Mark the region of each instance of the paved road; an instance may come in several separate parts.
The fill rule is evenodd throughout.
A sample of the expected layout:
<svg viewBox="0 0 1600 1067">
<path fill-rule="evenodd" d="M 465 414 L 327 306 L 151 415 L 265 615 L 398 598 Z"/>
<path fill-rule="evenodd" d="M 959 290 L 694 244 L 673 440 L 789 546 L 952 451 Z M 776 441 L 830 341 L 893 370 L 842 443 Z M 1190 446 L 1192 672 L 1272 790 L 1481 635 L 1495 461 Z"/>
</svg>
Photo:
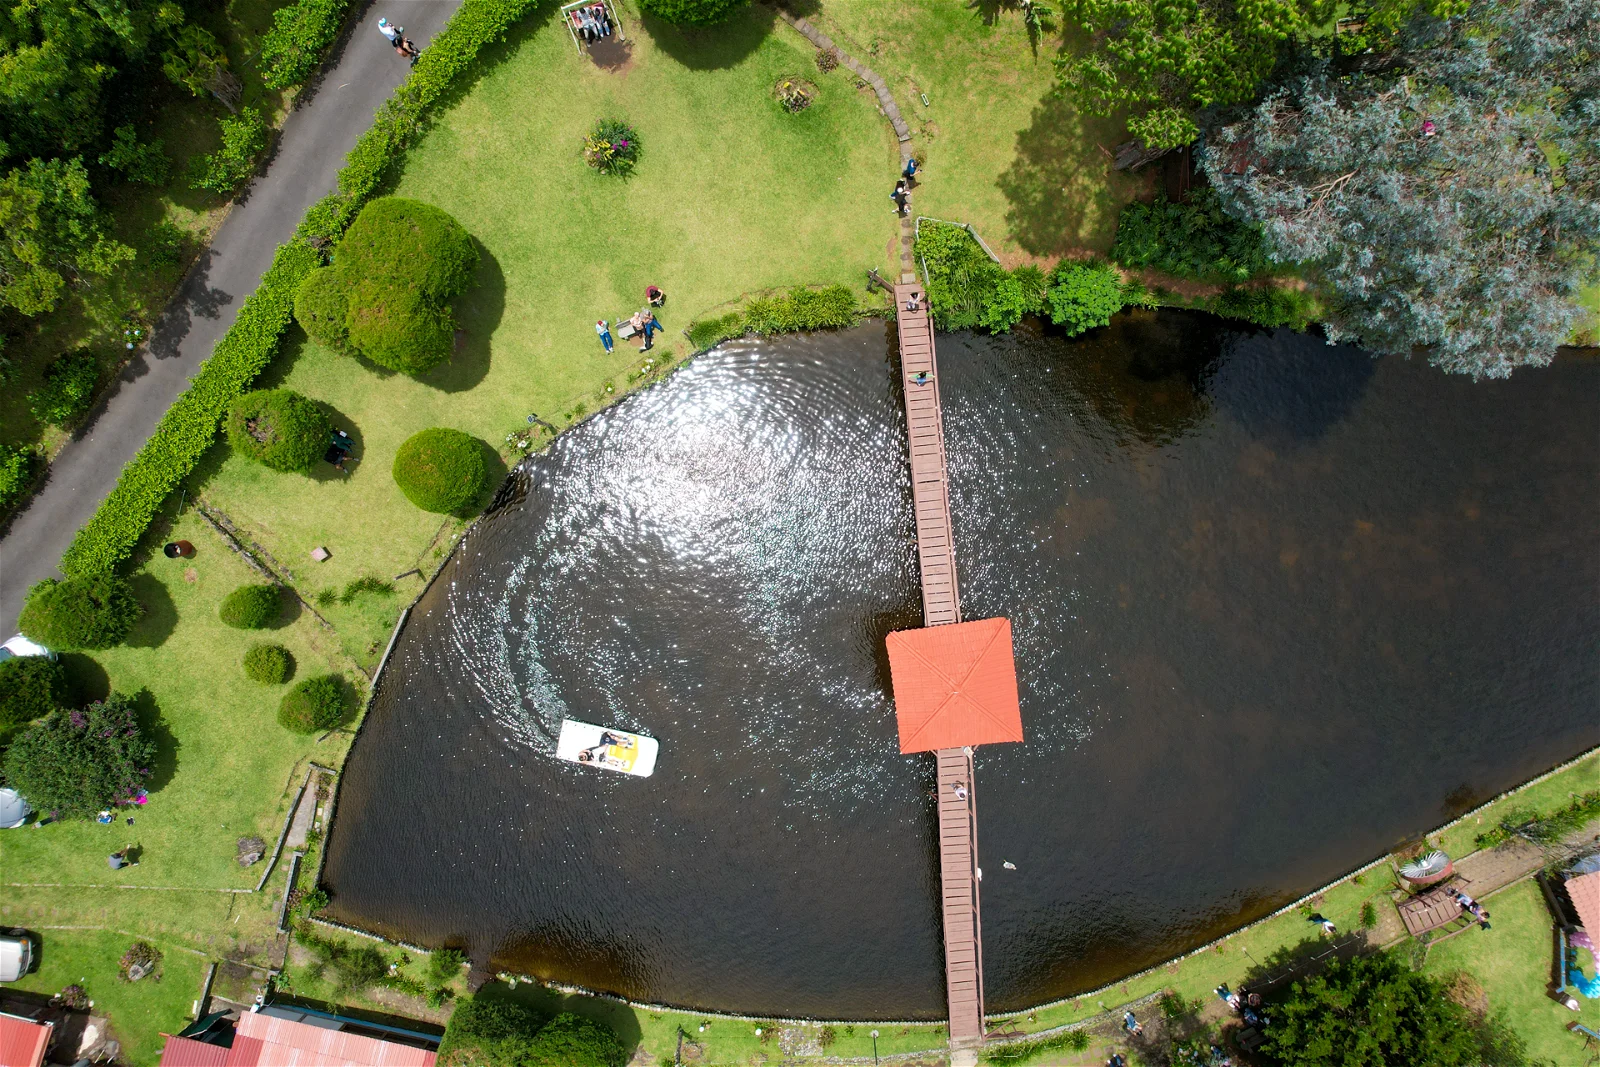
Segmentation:
<svg viewBox="0 0 1600 1067">
<path fill-rule="evenodd" d="M 459 5 L 460 0 L 376 0 L 365 12 L 350 38 L 332 58 L 320 85 L 287 119 L 270 166 L 232 211 L 153 330 L 149 347 L 130 363 L 86 425 L 51 464 L 47 483 L 0 541 L 0 641 L 16 632 L 16 620 L 28 587 L 59 572 L 56 567 L 73 536 L 112 489 L 123 466 L 138 452 L 161 418 L 232 323 L 242 300 L 254 290 L 278 246 L 289 238 L 308 206 L 335 188 L 337 172 L 351 146 L 370 125 L 374 112 L 402 81 L 409 67 L 384 41 L 375 26 L 380 15 L 400 23 L 418 44 L 425 46 Z"/>
</svg>

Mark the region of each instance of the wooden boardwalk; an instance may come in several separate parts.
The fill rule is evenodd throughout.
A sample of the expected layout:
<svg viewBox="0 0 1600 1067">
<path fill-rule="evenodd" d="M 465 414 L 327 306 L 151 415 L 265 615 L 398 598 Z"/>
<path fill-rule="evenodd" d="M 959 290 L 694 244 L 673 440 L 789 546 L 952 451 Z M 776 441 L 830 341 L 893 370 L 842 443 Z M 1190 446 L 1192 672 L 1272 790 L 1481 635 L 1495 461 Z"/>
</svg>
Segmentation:
<svg viewBox="0 0 1600 1067">
<path fill-rule="evenodd" d="M 903 376 L 925 627 L 961 622 L 959 594 L 953 548 L 938 376 L 932 326 L 920 283 L 904 282 L 895 286 L 900 356 Z M 936 754 L 941 895 L 951 1046 L 970 1047 L 982 1042 L 984 1030 L 982 958 L 973 766 L 969 749 L 940 749 Z M 914 298 L 919 310 L 907 310 Z"/>
</svg>

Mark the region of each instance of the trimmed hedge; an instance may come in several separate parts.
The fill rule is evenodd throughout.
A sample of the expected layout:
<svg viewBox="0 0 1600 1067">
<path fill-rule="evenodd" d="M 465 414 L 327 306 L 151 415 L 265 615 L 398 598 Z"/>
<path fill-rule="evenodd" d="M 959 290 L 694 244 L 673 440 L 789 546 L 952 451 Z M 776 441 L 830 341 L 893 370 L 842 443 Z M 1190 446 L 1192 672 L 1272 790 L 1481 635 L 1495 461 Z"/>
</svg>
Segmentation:
<svg viewBox="0 0 1600 1067">
<path fill-rule="evenodd" d="M 454 513 L 473 502 L 482 492 L 488 477 L 484 443 L 468 434 L 448 428 L 432 428 L 420 432 L 405 441 L 397 451 L 392 468 L 393 478 L 406 497 L 415 505 L 426 511 L 444 514 Z"/>
<path fill-rule="evenodd" d="M 109 572 L 81 577 L 69 576 L 66 580 L 47 579 L 31 587 L 19 619 L 19 629 L 30 639 L 48 648 L 60 651 L 110 648 L 122 642 L 144 612 L 126 580 Z"/>
<path fill-rule="evenodd" d="M 310 733 L 336 726 L 343 720 L 346 707 L 345 684 L 341 677 L 330 674 L 309 678 L 296 685 L 282 698 L 278 715 L 278 722 L 287 729 L 300 733 Z"/>
<path fill-rule="evenodd" d="M 373 126 L 356 142 L 339 174 L 339 190 L 311 206 L 292 240 L 280 247 L 256 291 L 241 305 L 237 319 L 185 393 L 174 404 L 139 454 L 125 467 L 116 487 L 70 545 L 60 565 L 69 576 L 109 570 L 131 554 L 164 500 L 193 467 L 215 438 L 217 426 L 230 404 L 275 356 L 281 335 L 293 316 L 295 295 L 306 275 L 319 264 L 319 252 L 308 242 L 317 237 L 335 239 L 379 185 L 421 127 L 426 114 L 457 76 L 468 68 L 485 45 L 499 42 L 536 0 L 466 0 L 423 53 L 394 97 L 378 110 Z"/>
<path fill-rule="evenodd" d="M 265 685 L 282 684 L 292 676 L 294 669 L 294 661 L 287 649 L 280 645 L 272 644 L 260 644 L 250 647 L 243 659 L 243 671 L 249 679 Z"/>
<path fill-rule="evenodd" d="M 317 262 L 317 252 L 304 242 L 293 241 L 280 247 L 257 290 L 242 303 L 237 318 L 186 390 L 167 412 L 149 440 L 123 471 L 115 488 L 66 550 L 60 568 L 70 576 L 82 576 L 110 570 L 130 555 L 167 496 L 192 469 L 215 439 L 218 426 L 229 406 L 273 359 L 282 333 L 291 320 L 294 291 Z"/>
<path fill-rule="evenodd" d="M 286 472 L 306 472 L 327 450 L 332 432 L 332 422 L 322 408 L 307 398 L 288 388 L 247 392 L 234 403 L 226 425 L 228 441 L 235 450 L 270 469 Z"/>
<path fill-rule="evenodd" d="M 283 596 L 280 586 L 269 584 L 253 584 L 238 587 L 224 598 L 219 609 L 219 618 L 228 626 L 240 629 L 263 629 L 277 621 L 283 611 Z"/>
</svg>

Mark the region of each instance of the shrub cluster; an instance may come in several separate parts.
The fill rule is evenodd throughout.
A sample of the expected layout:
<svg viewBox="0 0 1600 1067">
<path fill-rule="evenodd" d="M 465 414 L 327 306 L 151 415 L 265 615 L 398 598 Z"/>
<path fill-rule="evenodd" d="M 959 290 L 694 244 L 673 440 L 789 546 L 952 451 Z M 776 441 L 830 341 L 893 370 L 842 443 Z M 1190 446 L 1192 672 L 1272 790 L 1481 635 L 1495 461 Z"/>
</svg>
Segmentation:
<svg viewBox="0 0 1600 1067">
<path fill-rule="evenodd" d="M 252 584 L 238 587 L 224 598 L 219 609 L 219 618 L 228 626 L 240 629 L 263 629 L 277 621 L 283 610 L 282 588 L 273 584 Z"/>
<path fill-rule="evenodd" d="M 32 481 L 35 469 L 36 455 L 31 449 L 0 444 L 0 513 L 8 510 L 21 498 Z"/>
<path fill-rule="evenodd" d="M 1009 331 L 1027 314 L 1038 314 L 1044 309 L 1045 277 L 1036 267 L 1024 266 L 1009 272 L 993 261 L 965 227 L 932 222 L 922 227 L 915 247 L 919 258 L 927 267 L 929 303 L 936 326 L 944 331 L 980 327 L 997 333 Z"/>
<path fill-rule="evenodd" d="M 267 145 L 269 130 L 263 114 L 256 108 L 246 107 L 234 116 L 220 120 L 222 144 L 217 151 L 196 160 L 191 184 L 194 189 L 209 191 L 227 197 L 253 174 L 258 160 Z"/>
<path fill-rule="evenodd" d="M 5 752 L 3 767 L 6 780 L 39 811 L 65 816 L 89 816 L 106 807 L 134 799 L 150 775 L 156 745 L 141 733 L 134 707 L 127 697 L 114 693 L 107 700 L 83 710 L 57 711 L 23 731 Z"/>
<path fill-rule="evenodd" d="M 126 580 L 108 572 L 80 577 L 70 576 L 64 580 L 46 579 L 30 589 L 19 619 L 19 628 L 30 639 L 48 648 L 60 651 L 83 649 L 106 649 L 122 643 L 143 612 Z"/>
<path fill-rule="evenodd" d="M 573 1013 L 561 1013 L 547 1021 L 532 1009 L 512 1001 L 480 995 L 462 1001 L 453 1014 L 439 1048 L 439 1062 L 461 1067 L 622 1067 L 626 1051 L 614 1033 L 605 1026 Z"/>
<path fill-rule="evenodd" d="M 599 119 L 585 139 L 583 154 L 587 165 L 603 173 L 626 177 L 632 173 L 640 155 L 641 145 L 637 132 L 625 121 L 613 118 Z"/>
<path fill-rule="evenodd" d="M 1288 327 L 1301 332 L 1306 331 L 1316 312 L 1316 303 L 1308 293 L 1297 289 L 1267 286 L 1247 288 L 1232 287 L 1217 296 L 1210 307 L 1216 314 L 1245 320 L 1267 328 Z"/>
<path fill-rule="evenodd" d="M 1125 304 L 1126 289 L 1115 269 L 1103 264 L 1062 262 L 1050 274 L 1047 300 L 1052 322 L 1064 327 L 1067 336 L 1076 336 L 1090 329 L 1105 326 Z"/>
<path fill-rule="evenodd" d="M 304 281 L 296 299 L 296 315 L 308 334 L 332 348 L 351 351 L 389 369 L 419 375 L 450 358 L 454 341 L 454 320 L 448 302 L 467 287 L 478 260 L 476 247 L 464 229 L 447 212 L 423 203 L 394 196 L 371 201 L 358 215 L 336 251 L 333 265 L 315 270 Z"/>
<path fill-rule="evenodd" d="M 256 682 L 267 685 L 281 684 L 291 678 L 294 670 L 294 659 L 285 647 L 274 644 L 257 644 L 248 649 L 243 659 L 243 670 L 247 677 Z"/>
<path fill-rule="evenodd" d="M 745 326 L 757 334 L 770 335 L 791 332 L 850 327 L 859 321 L 860 312 L 853 293 L 844 285 L 835 284 L 818 289 L 796 287 L 781 295 L 751 299 L 744 310 Z"/>
<path fill-rule="evenodd" d="M 746 331 L 745 319 L 741 312 L 735 311 L 722 316 L 698 321 L 692 324 L 688 329 L 688 336 L 696 352 L 704 351 L 724 341 L 741 337 Z"/>
<path fill-rule="evenodd" d="M 489 475 L 484 454 L 488 447 L 478 439 L 460 431 L 446 428 L 432 428 L 420 432 L 407 439 L 397 451 L 392 468 L 393 478 L 406 497 L 422 510 L 442 514 L 455 513 L 473 502 L 483 491 Z"/>
<path fill-rule="evenodd" d="M 640 7 L 646 13 L 672 23 L 695 27 L 711 26 L 727 21 L 735 12 L 745 7 L 750 0 L 640 0 Z"/>
<path fill-rule="evenodd" d="M 331 420 L 320 406 L 302 395 L 286 388 L 248 392 L 234 403 L 226 424 L 228 441 L 235 450 L 273 470 L 307 472 L 327 449 L 332 431 Z"/>
<path fill-rule="evenodd" d="M 1207 280 L 1242 282 L 1271 268 L 1261 228 L 1238 220 L 1225 213 L 1213 188 L 1204 185 L 1194 190 L 1187 201 L 1175 204 L 1161 195 L 1152 204 L 1130 203 L 1121 211 L 1110 258 L 1128 267 L 1151 267 L 1169 274 Z"/>
<path fill-rule="evenodd" d="M 303 83 L 316 69 L 324 52 L 337 36 L 349 0 L 298 0 L 275 11 L 272 25 L 262 42 L 259 58 L 264 83 L 270 88 L 284 89 Z"/>
<path fill-rule="evenodd" d="M 339 676 L 328 674 L 305 679 L 285 694 L 280 703 L 278 720 L 281 725 L 295 733 L 309 733 L 334 727 L 343 720 L 346 708 L 345 682 Z"/>
<path fill-rule="evenodd" d="M 273 358 L 280 338 L 293 313 L 295 292 L 319 259 L 310 239 L 336 239 L 420 130 L 426 114 L 457 76 L 467 69 L 484 46 L 500 41 L 536 0 L 466 0 L 424 52 L 401 87 L 378 111 L 374 122 L 349 153 L 338 177 L 338 191 L 317 202 L 307 213 L 293 239 L 280 247 L 256 291 L 244 302 L 235 321 L 191 385 L 168 412 L 149 441 L 124 470 L 114 490 L 76 537 L 61 561 L 67 574 L 90 574 L 111 568 L 130 554 L 171 489 L 188 474 L 215 436 L 217 425 L 229 405 Z"/>
<path fill-rule="evenodd" d="M 101 165 L 123 173 L 128 181 L 159 185 L 166 181 L 170 163 L 164 152 L 164 141 L 159 139 L 149 142 L 140 142 L 133 125 L 123 125 L 115 128 L 112 146 L 98 158 Z"/>
<path fill-rule="evenodd" d="M 61 356 L 52 361 L 44 370 L 42 385 L 29 395 L 30 410 L 39 421 L 52 425 L 64 426 L 74 421 L 86 411 L 93 397 L 99 378 L 99 366 L 95 358 L 88 353 L 80 352 Z"/>
<path fill-rule="evenodd" d="M 56 710 L 64 679 L 59 663 L 43 656 L 12 657 L 0 663 L 0 746 L 4 746 L 18 730 Z"/>
</svg>

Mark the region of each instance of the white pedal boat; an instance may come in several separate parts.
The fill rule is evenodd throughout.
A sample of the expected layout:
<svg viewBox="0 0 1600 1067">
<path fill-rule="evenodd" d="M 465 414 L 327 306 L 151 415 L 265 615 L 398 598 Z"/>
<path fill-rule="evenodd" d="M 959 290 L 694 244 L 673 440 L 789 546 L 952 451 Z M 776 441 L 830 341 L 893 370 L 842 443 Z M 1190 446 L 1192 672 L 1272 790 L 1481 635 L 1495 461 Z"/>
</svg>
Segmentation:
<svg viewBox="0 0 1600 1067">
<path fill-rule="evenodd" d="M 569 719 L 564 719 L 556 750 L 556 757 L 587 766 L 594 766 L 646 778 L 653 773 L 659 749 L 658 739 L 613 728 L 605 728 Z"/>
</svg>

